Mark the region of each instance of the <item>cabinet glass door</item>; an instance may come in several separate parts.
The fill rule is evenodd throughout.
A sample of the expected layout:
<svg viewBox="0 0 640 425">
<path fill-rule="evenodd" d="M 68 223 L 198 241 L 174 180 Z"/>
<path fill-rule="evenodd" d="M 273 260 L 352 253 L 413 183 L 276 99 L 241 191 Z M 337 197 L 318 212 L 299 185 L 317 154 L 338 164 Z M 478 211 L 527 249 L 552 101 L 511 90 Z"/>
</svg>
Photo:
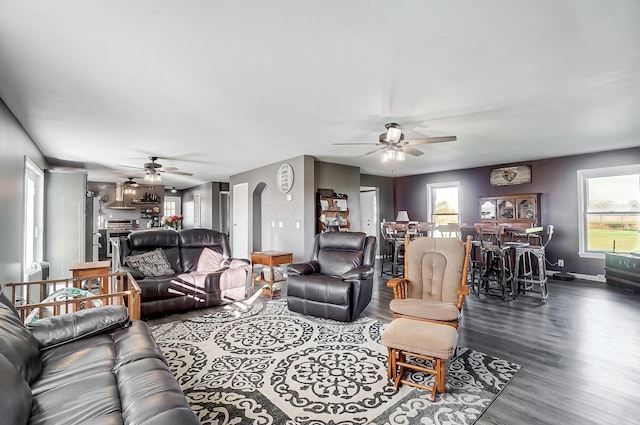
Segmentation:
<svg viewBox="0 0 640 425">
<path fill-rule="evenodd" d="M 486 200 L 481 204 L 480 209 L 481 218 L 484 219 L 495 219 L 496 217 L 496 202 L 493 200 Z"/>
<path fill-rule="evenodd" d="M 524 199 L 518 200 L 517 213 L 517 219 L 522 220 L 535 220 L 536 210 L 535 199 L 531 198 L 526 198 Z"/>
<path fill-rule="evenodd" d="M 498 200 L 498 218 L 503 219 L 514 219 L 514 203 L 510 200 Z"/>
</svg>

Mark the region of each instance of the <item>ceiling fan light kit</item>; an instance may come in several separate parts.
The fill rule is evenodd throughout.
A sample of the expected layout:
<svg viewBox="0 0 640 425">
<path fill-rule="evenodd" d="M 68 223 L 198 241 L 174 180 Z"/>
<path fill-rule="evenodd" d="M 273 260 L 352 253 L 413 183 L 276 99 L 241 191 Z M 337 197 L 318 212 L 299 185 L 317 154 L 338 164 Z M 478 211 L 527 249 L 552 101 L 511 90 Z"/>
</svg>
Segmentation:
<svg viewBox="0 0 640 425">
<path fill-rule="evenodd" d="M 405 159 L 405 155 L 401 148 L 395 149 L 390 147 L 390 148 L 384 150 L 382 156 L 382 162 L 385 163 L 391 161 L 404 161 Z"/>
<path fill-rule="evenodd" d="M 145 174 L 144 178 L 145 182 L 152 183 L 160 183 L 162 180 L 160 173 L 159 173 L 154 169 L 148 169 Z"/>
</svg>

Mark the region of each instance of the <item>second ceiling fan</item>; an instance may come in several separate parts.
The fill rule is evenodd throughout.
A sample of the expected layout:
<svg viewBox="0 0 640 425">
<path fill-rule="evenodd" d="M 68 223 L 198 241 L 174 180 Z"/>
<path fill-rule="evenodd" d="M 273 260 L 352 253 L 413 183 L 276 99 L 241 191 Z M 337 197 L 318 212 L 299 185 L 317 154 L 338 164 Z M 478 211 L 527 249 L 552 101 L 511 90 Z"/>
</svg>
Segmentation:
<svg viewBox="0 0 640 425">
<path fill-rule="evenodd" d="M 144 178 L 145 182 L 153 183 L 157 183 L 161 182 L 161 178 L 160 173 L 174 174 L 179 175 L 190 176 L 194 175 L 192 173 L 180 171 L 175 167 L 163 167 L 162 164 L 156 162 L 159 158 L 155 156 L 149 156 L 150 162 L 145 163 L 142 168 L 126 166 L 124 167 L 137 169 L 145 171 Z"/>
<path fill-rule="evenodd" d="M 378 143 L 334 143 L 334 145 L 377 145 L 379 148 L 364 154 L 369 155 L 379 151 L 383 151 L 383 162 L 391 160 L 404 160 L 405 153 L 415 156 L 423 155 L 423 152 L 411 146 L 417 145 L 446 142 L 454 141 L 458 140 L 456 136 L 449 136 L 429 137 L 406 140 L 399 124 L 395 123 L 384 124 L 388 132 L 380 134 Z"/>
</svg>

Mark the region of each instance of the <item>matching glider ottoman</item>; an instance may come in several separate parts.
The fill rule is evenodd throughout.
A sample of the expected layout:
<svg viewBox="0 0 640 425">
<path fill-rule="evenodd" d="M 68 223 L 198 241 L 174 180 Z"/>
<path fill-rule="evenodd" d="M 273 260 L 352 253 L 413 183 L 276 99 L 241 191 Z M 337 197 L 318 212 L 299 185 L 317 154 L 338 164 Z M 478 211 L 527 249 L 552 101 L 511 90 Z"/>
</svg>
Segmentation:
<svg viewBox="0 0 640 425">
<path fill-rule="evenodd" d="M 446 360 L 453 356 L 458 342 L 458 334 L 456 328 L 447 325 L 401 318 L 392 321 L 382 334 L 382 342 L 388 349 L 388 377 L 394 380 L 396 389 L 403 383 L 430 391 L 433 402 L 437 392 L 443 393 L 445 388 Z M 428 387 L 403 378 L 407 369 L 414 371 L 435 375 L 435 381 L 432 387 Z M 407 356 L 430 361 L 432 365 L 432 369 L 407 361 Z"/>
</svg>

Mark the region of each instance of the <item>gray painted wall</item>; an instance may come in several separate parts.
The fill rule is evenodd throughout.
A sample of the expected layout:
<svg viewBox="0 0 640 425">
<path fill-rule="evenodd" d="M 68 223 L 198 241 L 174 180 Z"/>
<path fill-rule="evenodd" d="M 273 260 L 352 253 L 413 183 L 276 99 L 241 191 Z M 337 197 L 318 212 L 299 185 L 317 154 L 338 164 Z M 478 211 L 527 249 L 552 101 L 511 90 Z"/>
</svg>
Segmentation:
<svg viewBox="0 0 640 425">
<path fill-rule="evenodd" d="M 383 177 L 363 174 L 360 177 L 361 186 L 378 187 L 378 198 L 379 214 L 378 221 L 380 224 L 383 220 L 388 221 L 392 221 L 395 219 L 394 200 L 394 191 L 393 178 L 389 177 Z"/>
<path fill-rule="evenodd" d="M 194 205 L 194 195 L 200 193 L 200 227 L 219 230 L 219 220 L 214 220 L 213 211 L 214 193 L 213 182 L 209 182 L 204 184 L 183 190 L 182 197 L 183 228 L 195 228 Z M 217 191 L 214 198 L 218 197 Z M 216 217 L 218 216 L 216 208 Z M 216 227 L 214 227 L 214 221 Z"/>
<path fill-rule="evenodd" d="M 201 220 L 200 227 L 220 231 L 220 191 L 228 191 L 229 184 L 225 182 L 209 182 L 204 184 L 186 189 L 176 194 L 181 196 L 182 200 L 183 228 L 191 228 L 195 227 L 194 206 L 194 194 L 200 193 L 201 212 Z"/>
<path fill-rule="evenodd" d="M 378 187 L 378 219 L 378 223 L 382 223 L 383 219 L 386 221 L 392 221 L 395 219 L 394 198 L 394 191 L 393 178 L 362 174 L 360 177 L 361 186 L 374 187 Z M 383 247 L 381 243 L 380 244 L 381 236 L 380 231 L 379 230 L 376 236 L 378 239 L 378 250 L 381 255 Z"/>
<path fill-rule="evenodd" d="M 553 224 L 555 229 L 553 239 L 547 248 L 547 258 L 554 263 L 559 257 L 565 260 L 564 271 L 590 275 L 604 274 L 604 260 L 582 258 L 578 257 L 578 225 L 577 170 L 635 164 L 640 163 L 640 148 L 621 150 L 555 158 L 512 164 L 506 164 L 470 169 L 395 178 L 394 182 L 395 204 L 396 210 L 406 209 L 413 220 L 427 220 L 426 213 L 427 203 L 426 184 L 460 180 L 461 200 L 461 222 L 474 223 L 480 220 L 478 202 L 480 196 L 496 196 L 523 193 L 541 193 L 541 225 Z M 509 186 L 490 186 L 489 181 L 490 170 L 497 167 L 521 164 L 531 164 L 532 183 Z"/>
<path fill-rule="evenodd" d="M 0 99 L 0 153 L 0 206 L 0 234 L 2 238 L 0 245 L 0 283 L 22 281 L 23 233 L 24 201 L 24 157 L 28 156 L 41 170 L 47 167 L 46 161 L 37 147 L 4 103 Z"/>
<path fill-rule="evenodd" d="M 314 160 L 311 156 L 299 156 L 235 175 L 231 176 L 229 184 L 231 197 L 233 197 L 233 185 L 248 182 L 249 238 L 248 245 L 250 252 L 257 249 L 264 250 L 272 250 L 292 252 L 294 257 L 294 261 L 304 261 L 309 258 L 311 246 L 314 236 L 314 227 L 315 219 L 313 174 Z M 276 177 L 278 169 L 284 163 L 290 164 L 294 171 L 294 184 L 291 190 L 287 194 L 279 192 L 276 185 Z M 258 201 L 262 202 L 263 197 L 269 200 L 266 206 L 263 202 L 261 206 L 253 205 Z M 258 219 L 257 214 L 261 214 L 260 223 L 260 228 L 253 223 Z M 233 210 L 231 216 L 231 239 L 233 239 Z M 262 191 L 260 196 L 254 196 L 255 191 Z M 264 230 L 265 226 L 270 226 L 270 233 Z M 291 195 L 291 200 L 287 201 L 287 195 Z M 278 227 L 281 221 L 283 228 Z M 259 238 L 263 241 L 254 241 Z M 271 227 L 274 222 L 276 227 Z"/>
</svg>

